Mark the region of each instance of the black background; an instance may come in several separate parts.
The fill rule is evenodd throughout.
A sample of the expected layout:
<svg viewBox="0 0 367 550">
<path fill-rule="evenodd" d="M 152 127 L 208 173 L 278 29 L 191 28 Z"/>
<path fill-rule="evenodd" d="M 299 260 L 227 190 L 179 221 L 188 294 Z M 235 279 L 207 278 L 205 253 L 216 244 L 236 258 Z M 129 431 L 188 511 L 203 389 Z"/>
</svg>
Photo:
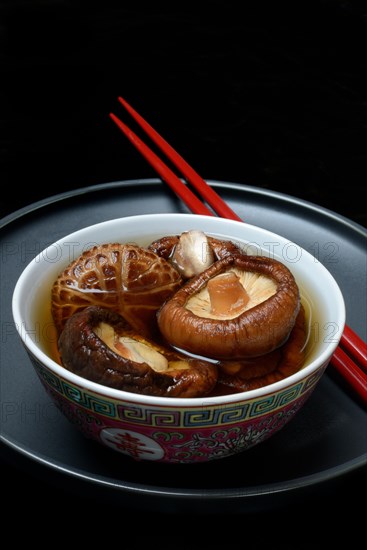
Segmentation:
<svg viewBox="0 0 367 550">
<path fill-rule="evenodd" d="M 366 207 L 361 198 L 367 175 L 366 84 L 367 52 L 366 4 L 346 1 L 250 2 L 215 1 L 185 2 L 33 1 L 1 1 L 1 151 L 2 215 L 39 198 L 74 188 L 116 180 L 156 176 L 153 171 L 112 124 L 107 114 L 112 110 L 131 123 L 115 99 L 122 94 L 205 178 L 243 183 L 279 191 L 314 202 L 367 225 Z"/>
<path fill-rule="evenodd" d="M 156 177 L 152 168 L 146 163 L 107 117 L 111 110 L 135 128 L 117 101 L 118 94 L 124 96 L 188 161 L 205 178 L 246 184 L 281 192 L 318 204 L 367 227 L 367 207 L 362 195 L 367 179 L 367 78 L 367 8 L 365 2 L 333 1 L 265 2 L 202 1 L 190 2 L 29 1 L 1 0 L 0 5 L 0 148 L 1 216 L 50 195 L 85 186 L 119 180 Z M 243 517 L 225 518 L 219 524 L 228 544 L 241 540 L 241 547 L 261 548 L 269 543 L 275 548 L 320 548 L 344 531 L 351 540 L 363 533 L 355 497 L 366 488 L 366 478 L 357 473 L 331 489 L 327 496 L 310 498 L 304 504 Z M 99 510 L 97 499 L 67 492 L 12 464 L 1 462 L 2 483 L 11 482 L 5 496 L 10 499 L 15 493 L 28 511 L 36 494 L 45 508 L 39 515 L 49 521 L 62 511 L 62 522 L 76 521 L 83 510 L 93 526 L 93 518 L 98 516 L 101 528 L 135 515 L 144 527 L 128 548 L 138 548 L 151 542 L 184 548 L 216 545 L 218 518 L 176 518 L 130 511 L 114 503 L 108 514 L 105 502 Z M 198 527 L 196 538 L 181 522 Z M 172 543 L 166 532 L 170 532 L 183 533 Z M 290 526 L 297 532 L 297 541 L 288 536 Z M 324 517 L 330 508 L 333 520 L 331 524 Z M 313 529 L 321 527 L 322 538 Z M 122 528 L 121 542 L 127 533 Z"/>
</svg>

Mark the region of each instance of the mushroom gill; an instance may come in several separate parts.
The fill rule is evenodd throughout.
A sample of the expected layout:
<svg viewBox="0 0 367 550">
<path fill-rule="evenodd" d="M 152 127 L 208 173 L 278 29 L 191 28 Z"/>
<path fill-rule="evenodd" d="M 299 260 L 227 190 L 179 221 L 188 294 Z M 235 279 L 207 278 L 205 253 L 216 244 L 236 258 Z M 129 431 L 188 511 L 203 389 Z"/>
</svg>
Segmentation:
<svg viewBox="0 0 367 550">
<path fill-rule="evenodd" d="M 277 287 L 274 280 L 260 273 L 245 271 L 237 268 L 233 268 L 208 280 L 207 285 L 200 291 L 189 299 L 186 304 L 186 308 L 199 317 L 217 319 L 231 319 L 259 304 L 267 299 L 276 293 Z"/>
<path fill-rule="evenodd" d="M 72 372 L 97 383 L 114 388 L 135 393 L 168 397 L 196 397 L 208 395 L 216 384 L 218 372 L 217 365 L 210 362 L 186 356 L 158 344 L 140 334 L 131 328 L 122 316 L 111 310 L 96 306 L 90 306 L 74 314 L 67 320 L 58 342 L 59 351 L 62 365 Z"/>
<path fill-rule="evenodd" d="M 190 280 L 171 297 L 160 309 L 157 316 L 159 329 L 167 342 L 176 347 L 191 353 L 216 359 L 256 357 L 270 352 L 282 345 L 287 339 L 294 325 L 300 306 L 300 293 L 293 275 L 285 265 L 276 260 L 258 256 L 237 255 L 228 256 L 216 262 L 199 275 Z M 231 301 L 217 312 L 210 298 L 211 286 L 217 277 L 230 273 L 234 274 L 233 284 L 237 286 L 234 294 L 240 307 L 234 307 Z M 238 282 L 244 287 L 243 296 L 238 292 Z"/>
</svg>

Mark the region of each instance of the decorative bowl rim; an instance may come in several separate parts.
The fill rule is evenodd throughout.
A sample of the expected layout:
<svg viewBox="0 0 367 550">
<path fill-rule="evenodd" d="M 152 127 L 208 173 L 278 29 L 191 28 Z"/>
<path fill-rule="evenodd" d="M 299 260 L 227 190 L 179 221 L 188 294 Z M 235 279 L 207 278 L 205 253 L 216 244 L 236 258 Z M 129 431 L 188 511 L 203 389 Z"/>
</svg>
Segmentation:
<svg viewBox="0 0 367 550">
<path fill-rule="evenodd" d="M 304 367 L 295 373 L 281 380 L 262 387 L 237 393 L 218 396 L 187 398 L 154 396 L 134 393 L 116 389 L 96 383 L 69 371 L 48 356 L 32 339 L 28 337 L 23 325 L 20 296 L 24 282 L 42 257 L 47 256 L 47 250 L 88 231 L 107 225 L 142 219 L 147 220 L 156 220 L 182 218 L 188 221 L 211 220 L 210 217 L 193 214 L 179 213 L 155 213 L 151 214 L 140 214 L 111 219 L 86 226 L 64 236 L 48 246 L 29 262 L 23 270 L 17 280 L 13 291 L 12 302 L 12 314 L 16 329 L 25 348 L 45 367 L 58 376 L 84 389 L 122 402 L 133 401 L 143 405 L 169 406 L 185 408 L 201 406 L 203 402 L 208 406 L 221 406 L 232 403 L 248 401 L 272 394 L 298 383 L 325 366 L 329 361 L 340 340 L 331 341 L 324 351 Z M 340 327 L 344 328 L 346 314 L 344 298 L 336 281 L 327 268 L 318 261 L 318 269 L 322 270 L 333 287 L 333 294 L 338 302 L 338 307 Z M 286 241 L 285 237 L 271 231 L 246 222 L 245 227 L 256 231 L 261 231 L 262 235 Z M 214 217 L 214 223 L 224 224 L 228 227 L 242 225 L 243 222 Z M 296 244 L 306 257 L 314 258 L 308 251 Z"/>
</svg>

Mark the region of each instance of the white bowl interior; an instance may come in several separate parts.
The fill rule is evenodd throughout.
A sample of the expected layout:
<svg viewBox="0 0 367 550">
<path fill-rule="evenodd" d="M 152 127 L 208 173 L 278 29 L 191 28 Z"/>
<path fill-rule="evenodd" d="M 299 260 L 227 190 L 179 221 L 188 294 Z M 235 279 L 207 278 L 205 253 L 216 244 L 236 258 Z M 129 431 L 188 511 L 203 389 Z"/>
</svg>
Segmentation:
<svg viewBox="0 0 367 550">
<path fill-rule="evenodd" d="M 329 359 L 339 342 L 345 323 L 345 305 L 339 286 L 328 270 L 314 257 L 295 243 L 259 227 L 226 219 L 188 214 L 152 214 L 114 219 L 84 228 L 61 239 L 45 249 L 27 265 L 16 284 L 13 296 L 13 316 L 16 327 L 22 340 L 31 353 L 50 369 L 77 384 L 101 392 L 101 386 L 77 376 L 63 368 L 50 357 L 50 346 L 55 345 L 55 335 L 53 331 L 51 314 L 49 310 L 51 286 L 61 271 L 84 251 L 96 244 L 119 242 L 123 243 L 132 242 L 144 247 L 157 238 L 193 229 L 198 229 L 218 238 L 231 239 L 241 246 L 245 252 L 275 258 L 283 262 L 292 271 L 300 288 L 303 302 L 309 314 L 310 334 L 313 345 L 302 370 L 288 378 L 272 385 L 282 388 L 314 370 Z M 239 394 L 229 396 L 214 397 L 205 399 L 216 403 L 238 400 Z M 104 393 L 113 397 L 126 398 L 126 392 L 104 387 Z M 138 400 L 160 402 L 168 399 L 140 395 Z M 191 404 L 193 399 L 169 398 L 170 403 Z M 266 393 L 267 387 L 247 392 L 251 398 Z"/>
</svg>

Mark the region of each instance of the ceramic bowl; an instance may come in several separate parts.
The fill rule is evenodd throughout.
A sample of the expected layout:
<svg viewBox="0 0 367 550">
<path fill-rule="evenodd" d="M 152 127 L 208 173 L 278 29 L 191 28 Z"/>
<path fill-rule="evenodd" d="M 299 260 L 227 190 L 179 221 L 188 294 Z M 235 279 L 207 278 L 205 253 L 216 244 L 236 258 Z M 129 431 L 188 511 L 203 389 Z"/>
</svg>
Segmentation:
<svg viewBox="0 0 367 550">
<path fill-rule="evenodd" d="M 51 398 L 66 417 L 86 436 L 113 450 L 138 460 L 178 463 L 203 462 L 227 457 L 246 450 L 272 437 L 295 416 L 310 396 L 322 376 L 341 337 L 345 322 L 345 305 L 339 286 L 326 268 L 315 258 L 285 236 L 278 235 L 256 226 L 220 218 L 187 214 L 150 214 L 114 219 L 84 228 L 66 236 L 45 249 L 27 265 L 18 280 L 13 295 L 13 318 L 22 343 L 41 382 Z M 182 398 L 147 396 L 109 388 L 83 378 L 68 371 L 52 358 L 52 347 L 57 345 L 50 310 L 50 290 L 53 282 L 64 268 L 85 250 L 96 244 L 111 242 L 134 242 L 144 246 L 161 236 L 178 234 L 191 229 L 198 229 L 218 238 L 231 239 L 241 246 L 246 253 L 273 257 L 283 262 L 293 273 L 300 288 L 303 302 L 306 304 L 309 330 L 309 350 L 303 368 L 287 378 L 261 388 L 236 394 L 202 398 Z"/>
</svg>

